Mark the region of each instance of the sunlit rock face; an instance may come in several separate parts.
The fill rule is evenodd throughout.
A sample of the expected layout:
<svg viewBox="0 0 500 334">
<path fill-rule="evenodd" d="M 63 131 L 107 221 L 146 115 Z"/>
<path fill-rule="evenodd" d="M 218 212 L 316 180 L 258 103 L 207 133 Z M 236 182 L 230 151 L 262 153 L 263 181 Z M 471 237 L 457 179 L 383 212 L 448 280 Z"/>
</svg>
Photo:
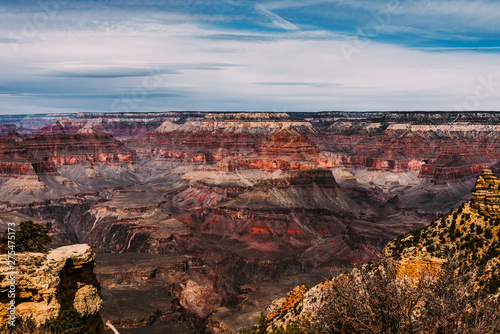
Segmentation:
<svg viewBox="0 0 500 334">
<path fill-rule="evenodd" d="M 46 170 L 49 166 L 48 161 L 56 165 L 73 164 L 88 162 L 131 162 L 133 153 L 130 149 L 126 148 L 123 144 L 115 139 L 110 134 L 98 132 L 90 126 L 86 126 L 73 133 L 63 134 L 44 134 L 31 137 L 22 137 L 14 133 L 6 137 L 0 138 L 0 162 L 17 162 L 36 163 L 40 171 Z"/>
<path fill-rule="evenodd" d="M 267 136 L 265 140 L 257 146 L 254 152 L 242 158 L 228 158 L 222 161 L 218 165 L 219 169 L 228 172 L 247 169 L 258 169 L 268 171 L 273 171 L 280 170 L 284 171 L 295 170 L 305 170 L 318 169 L 323 166 L 330 167 L 334 166 L 320 151 L 314 143 L 309 139 L 307 135 L 302 134 L 293 128 L 286 128 Z"/>
<path fill-rule="evenodd" d="M 39 253 L 22 253 L 16 254 L 16 299 L 16 317 L 32 316 L 38 324 L 43 324 L 48 320 L 56 317 L 64 310 L 72 308 L 77 310 L 89 327 L 94 328 L 97 333 L 104 333 L 104 327 L 99 313 L 102 308 L 102 300 L 100 296 L 100 286 L 93 271 L 95 264 L 95 255 L 89 246 L 84 244 L 56 248 L 47 254 Z M 8 296 L 9 278 L 9 268 L 7 255 L 0 255 L 1 264 L 0 273 L 3 277 L 1 289 L 5 291 L 0 295 L 0 311 L 2 316 L 0 322 L 7 321 L 8 308 L 10 300 Z"/>
<path fill-rule="evenodd" d="M 210 163 L 219 161 L 227 157 L 236 156 L 243 156 L 253 151 L 260 142 L 268 135 L 279 131 L 283 129 L 288 128 L 303 134 L 317 132 L 310 123 L 300 119 L 292 118 L 288 114 L 278 113 L 222 113 L 220 114 L 208 114 L 200 119 L 191 119 L 182 124 L 175 124 L 170 121 L 165 121 L 161 126 L 140 138 L 126 141 L 128 146 L 135 149 L 138 153 L 157 154 L 172 159 L 197 163 Z"/>
<path fill-rule="evenodd" d="M 377 170 L 405 171 L 414 169 L 421 172 L 421 177 L 428 177 L 440 180 L 452 180 L 478 174 L 485 167 L 490 166 L 498 161 L 494 153 L 500 146 L 498 135 L 500 127 L 496 113 L 416 113 L 385 113 L 364 118 L 350 119 L 343 118 L 335 121 L 320 135 L 314 138 L 321 150 L 330 151 L 337 160 L 339 164 L 371 168 Z"/>
<path fill-rule="evenodd" d="M 104 162 L 108 163 L 119 162 L 131 162 L 133 153 L 120 142 L 115 139 L 110 134 L 97 132 L 92 127 L 84 127 L 75 133 L 65 134 L 47 134 L 25 139 L 23 145 L 28 153 L 34 157 L 39 159 L 51 161 L 58 165 L 74 165 L 79 163 L 88 162 L 92 163 L 97 162 Z"/>
<path fill-rule="evenodd" d="M 500 182 L 491 170 L 485 169 L 481 174 L 477 181 L 475 189 L 472 196 L 471 207 L 477 210 L 482 214 L 493 219 L 500 219 Z"/>
</svg>

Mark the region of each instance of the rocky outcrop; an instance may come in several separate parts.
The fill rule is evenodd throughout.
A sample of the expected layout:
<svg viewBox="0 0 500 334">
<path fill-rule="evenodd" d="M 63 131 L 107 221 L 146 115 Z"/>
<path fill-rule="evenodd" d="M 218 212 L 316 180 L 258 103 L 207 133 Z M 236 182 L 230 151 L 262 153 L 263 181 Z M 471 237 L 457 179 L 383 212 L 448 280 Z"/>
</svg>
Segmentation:
<svg viewBox="0 0 500 334">
<path fill-rule="evenodd" d="M 478 178 L 470 206 L 481 214 L 492 219 L 500 219 L 500 182 L 490 169 L 485 169 Z"/>
<path fill-rule="evenodd" d="M 16 254 L 15 273 L 10 268 L 7 255 L 2 255 L 0 259 L 1 263 L 0 270 L 2 277 L 0 300 L 1 322 L 6 321 L 12 299 L 15 303 L 15 314 L 17 318 L 32 316 L 38 324 L 43 324 L 48 320 L 56 317 L 64 310 L 71 308 L 76 309 L 88 326 L 95 329 L 97 333 L 104 333 L 103 324 L 99 313 L 102 307 L 102 300 L 100 296 L 100 287 L 93 270 L 95 263 L 95 256 L 90 247 L 84 244 L 61 247 L 53 250 L 47 254 L 39 253 L 22 253 Z M 8 293 L 12 291 L 11 277 L 15 277 L 15 298 L 11 298 Z"/>
<path fill-rule="evenodd" d="M 264 313 L 268 333 L 272 328 L 303 324 L 314 318 L 321 309 L 331 290 L 331 285 L 337 285 L 341 289 L 348 286 L 353 281 L 362 281 L 362 275 L 373 275 L 388 268 L 380 264 L 385 260 L 394 266 L 395 280 L 411 285 L 428 275 L 424 280 L 438 277 L 440 269 L 451 259 L 462 266 L 460 270 L 472 266 L 478 267 L 477 275 L 470 275 L 465 277 L 475 293 L 497 295 L 500 284 L 500 250 L 498 246 L 500 242 L 500 221 L 497 216 L 500 191 L 500 183 L 491 170 L 484 170 L 478 179 L 473 194 L 473 199 L 427 226 L 402 235 L 388 243 L 384 250 L 373 263 L 354 270 L 348 274 L 339 274 L 309 289 L 304 286 L 297 286 L 284 297 L 274 300 Z M 460 275 L 459 270 L 452 269 L 453 280 L 464 279 L 455 277 Z M 330 299 L 329 303 L 336 302 Z"/>
<path fill-rule="evenodd" d="M 500 267 L 498 263 L 500 235 L 500 183 L 491 170 L 485 169 L 478 178 L 471 200 L 433 222 L 424 228 L 407 233 L 390 242 L 386 247 L 383 254 L 388 257 L 400 263 L 400 271 L 409 276 L 415 275 L 416 269 L 424 267 L 439 267 L 447 258 L 451 254 L 468 265 L 476 265 L 490 273 L 492 277 L 485 277 L 483 284 L 489 284 L 494 281 L 500 283 Z"/>
</svg>

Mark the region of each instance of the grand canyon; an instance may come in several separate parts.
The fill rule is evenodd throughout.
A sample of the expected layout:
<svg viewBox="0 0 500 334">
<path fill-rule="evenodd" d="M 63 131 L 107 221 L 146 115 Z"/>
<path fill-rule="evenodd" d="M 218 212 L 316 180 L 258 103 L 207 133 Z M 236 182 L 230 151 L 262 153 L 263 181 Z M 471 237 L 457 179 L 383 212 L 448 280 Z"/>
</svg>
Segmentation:
<svg viewBox="0 0 500 334">
<path fill-rule="evenodd" d="M 90 245 L 96 258 L 86 255 L 86 263 L 95 262 L 95 279 L 89 276 L 88 281 L 100 286 L 102 302 L 101 319 L 115 326 L 121 334 L 158 333 L 235 333 L 255 325 L 259 314 L 276 299 L 283 297 L 297 286 L 311 287 L 331 277 L 333 271 L 369 261 L 382 251 L 389 241 L 410 231 L 428 226 L 433 221 L 470 200 L 478 177 L 485 168 L 495 171 L 500 165 L 500 113 L 491 112 L 332 112 L 311 113 L 221 112 L 89 113 L 58 115 L 0 115 L 0 227 L 3 232 L 11 222 L 31 221 L 48 227 L 52 238 L 51 248 L 82 244 Z"/>
</svg>

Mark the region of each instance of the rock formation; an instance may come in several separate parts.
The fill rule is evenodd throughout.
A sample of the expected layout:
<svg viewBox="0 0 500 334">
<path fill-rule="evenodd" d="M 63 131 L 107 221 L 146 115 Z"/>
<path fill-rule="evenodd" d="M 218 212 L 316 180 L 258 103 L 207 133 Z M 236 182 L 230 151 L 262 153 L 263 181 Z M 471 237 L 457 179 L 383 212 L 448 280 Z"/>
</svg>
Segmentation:
<svg viewBox="0 0 500 334">
<path fill-rule="evenodd" d="M 455 261 L 463 266 L 461 270 L 467 267 L 477 266 L 479 275 L 466 276 L 470 285 L 474 287 L 474 292 L 479 290 L 484 294 L 497 294 L 500 287 L 500 220 L 498 216 L 498 199 L 500 195 L 500 183 L 491 170 L 485 169 L 478 178 L 472 200 L 463 204 L 457 209 L 423 228 L 405 234 L 389 242 L 377 260 L 370 266 L 363 268 L 373 268 L 375 272 L 380 269 L 378 261 L 387 260 L 395 265 L 396 278 L 415 282 L 422 279 L 422 273 L 436 278 L 440 268 L 450 260 Z M 310 319 L 323 307 L 323 301 L 327 298 L 332 284 L 347 284 L 347 279 L 356 279 L 356 269 L 349 278 L 342 273 L 309 289 L 304 286 L 298 286 L 284 297 L 275 300 L 265 311 L 265 318 L 269 331 L 273 325 L 286 327 Z"/>
<path fill-rule="evenodd" d="M 266 137 L 266 139 L 256 147 L 255 151 L 245 157 L 227 158 L 218 164 L 219 169 L 228 172 L 244 169 L 256 169 L 272 171 L 277 170 L 281 170 L 285 171 L 292 170 L 304 170 L 317 169 L 321 167 L 335 167 L 332 162 L 329 163 L 327 158 L 323 156 L 315 144 L 305 135 L 299 133 L 292 128 L 285 128 Z"/>
<path fill-rule="evenodd" d="M 407 233 L 390 242 L 386 247 L 383 254 L 398 261 L 400 273 L 409 276 L 418 276 L 418 270 L 424 267 L 428 270 L 434 271 L 442 265 L 449 256 L 459 257 L 462 262 L 468 265 L 478 265 L 484 272 L 483 276 L 479 278 L 478 284 L 490 290 L 500 285 L 500 226 L 499 211 L 500 183 L 491 170 L 485 169 L 478 178 L 473 193 L 472 199 L 431 224 L 425 228 Z"/>
<path fill-rule="evenodd" d="M 23 140 L 22 145 L 25 149 L 27 153 L 36 158 L 52 162 L 57 165 L 72 165 L 85 162 L 95 163 L 94 162 L 112 163 L 131 162 L 133 153 L 120 142 L 115 139 L 110 134 L 97 132 L 90 127 L 84 128 L 75 133 L 63 134 L 45 134 Z"/>
<path fill-rule="evenodd" d="M 477 174 L 482 169 L 495 163 L 497 159 L 492 152 L 499 147 L 500 143 L 496 134 L 499 130 L 498 117 L 495 113 L 487 114 L 472 114 L 461 115 L 457 113 L 387 113 L 376 115 L 367 114 L 365 118 L 340 118 L 336 120 L 326 129 L 324 134 L 315 137 L 315 141 L 319 146 L 321 150 L 331 151 L 341 164 L 362 167 L 400 171 L 422 168 L 422 177 L 434 176 L 440 179 L 455 179 Z"/>
<path fill-rule="evenodd" d="M 480 176 L 477 181 L 470 206 L 482 215 L 492 219 L 500 219 L 500 182 L 491 170 L 485 169 Z"/>
<path fill-rule="evenodd" d="M 0 255 L 0 272 L 2 279 L 2 289 L 0 307 L 1 322 L 6 321 L 10 302 L 9 293 L 11 284 L 10 277 L 14 275 L 15 279 L 15 313 L 17 318 L 32 316 L 38 324 L 43 324 L 48 320 L 56 317 L 64 310 L 72 308 L 76 309 L 88 326 L 95 329 L 97 333 L 104 333 L 104 327 L 99 313 L 102 307 L 102 300 L 100 296 L 100 287 L 93 270 L 95 263 L 95 255 L 88 245 L 82 244 L 62 247 L 52 250 L 48 254 L 38 253 L 16 253 L 15 274 L 11 274 L 8 262 L 7 255 Z"/>
<path fill-rule="evenodd" d="M 188 120 L 182 125 L 173 124 L 169 121 L 164 122 L 160 127 L 140 138 L 127 141 L 126 144 L 140 153 L 160 154 L 168 158 L 193 162 L 217 162 L 227 157 L 244 155 L 251 152 L 261 140 L 265 136 L 286 128 L 291 128 L 301 133 L 314 133 L 315 131 L 309 123 L 299 119 L 295 119 L 286 114 L 272 113 L 223 113 L 219 114 L 207 114 L 201 119 Z"/>
</svg>

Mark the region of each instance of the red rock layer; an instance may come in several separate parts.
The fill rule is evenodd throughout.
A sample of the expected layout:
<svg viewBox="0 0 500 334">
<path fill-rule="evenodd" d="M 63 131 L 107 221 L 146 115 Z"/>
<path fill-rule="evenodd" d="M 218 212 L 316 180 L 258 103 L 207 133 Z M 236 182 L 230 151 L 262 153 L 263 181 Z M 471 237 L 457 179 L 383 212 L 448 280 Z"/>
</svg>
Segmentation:
<svg viewBox="0 0 500 334">
<path fill-rule="evenodd" d="M 31 176 L 36 176 L 35 169 L 31 163 L 15 162 L 0 162 L 0 176 L 5 176 L 14 177 L 14 178 L 22 175 Z"/>
<path fill-rule="evenodd" d="M 310 133 L 315 131 L 308 122 L 293 118 L 283 113 L 218 113 L 214 114 L 206 114 L 204 118 L 190 119 L 182 124 L 175 124 L 167 121 L 155 130 L 142 137 L 126 141 L 127 145 L 139 153 L 162 154 L 169 158 L 173 156 L 189 161 L 217 162 L 227 157 L 236 156 L 243 156 L 253 151 L 262 142 L 266 135 L 277 132 L 285 128 L 292 128 L 299 133 Z"/>
<path fill-rule="evenodd" d="M 266 137 L 266 140 L 259 144 L 253 153 L 243 158 L 236 158 L 226 159 L 218 163 L 219 170 L 229 172 L 235 171 L 239 169 L 260 169 L 270 171 L 277 170 L 281 170 L 285 171 L 302 169 L 303 170 L 317 169 L 322 166 L 326 165 L 331 162 L 324 156 L 321 153 L 315 144 L 309 139 L 307 135 L 300 134 L 291 129 L 284 129 Z"/>
<path fill-rule="evenodd" d="M 38 175 L 58 175 L 57 170 L 52 162 L 38 162 L 34 163 L 26 162 L 0 162 L 0 177 L 17 178 L 22 177 L 28 177 L 29 179 L 38 180 Z"/>
<path fill-rule="evenodd" d="M 256 144 L 262 140 L 261 138 L 244 133 L 218 134 L 198 132 L 194 133 L 189 133 L 177 131 L 162 133 L 151 132 L 140 138 L 132 140 L 126 141 L 126 145 L 134 149 L 137 153 L 158 154 L 170 158 L 192 162 L 215 162 L 220 161 L 227 157 L 243 154 L 250 152 L 255 148 Z"/>
<path fill-rule="evenodd" d="M 113 138 L 112 134 L 92 132 L 92 133 L 49 134 L 46 134 L 26 139 L 22 142 L 23 146 L 28 153 L 35 158 L 45 161 L 50 161 L 57 165 L 70 164 L 76 164 L 86 162 L 131 162 L 133 153 L 120 142 Z"/>
<path fill-rule="evenodd" d="M 500 138 L 496 136 L 472 136 L 468 134 L 459 132 L 451 133 L 444 132 L 440 135 L 400 131 L 382 131 L 378 133 L 373 133 L 365 131 L 359 131 L 348 135 L 344 132 L 312 135 L 312 139 L 325 154 L 341 165 L 399 172 L 411 170 L 421 170 L 420 177 L 431 177 L 446 179 L 453 179 L 476 175 L 486 166 L 491 166 L 499 160 L 496 152 L 500 151 Z"/>
<path fill-rule="evenodd" d="M 303 160 L 319 156 L 320 152 L 316 145 L 310 140 L 307 135 L 295 133 L 292 129 L 284 129 L 276 133 L 269 135 L 263 143 L 257 147 L 255 154 L 263 156 L 286 156 L 292 160 Z"/>
<path fill-rule="evenodd" d="M 0 161 L 12 162 L 15 161 L 29 161 L 31 157 L 29 155 L 25 148 L 22 144 L 22 140 L 16 135 L 18 134 L 11 133 L 8 137 L 4 137 L 0 138 Z"/>
<path fill-rule="evenodd" d="M 93 133 L 53 134 L 47 134 L 29 138 L 22 138 L 13 133 L 7 137 L 0 138 L 0 175 L 14 177 L 22 175 L 29 176 L 42 175 L 57 175 L 56 165 L 71 165 L 88 162 L 92 163 L 99 162 L 113 162 L 117 163 L 132 162 L 133 152 L 126 148 L 123 144 L 116 140 L 109 134 L 91 132 Z"/>
</svg>

